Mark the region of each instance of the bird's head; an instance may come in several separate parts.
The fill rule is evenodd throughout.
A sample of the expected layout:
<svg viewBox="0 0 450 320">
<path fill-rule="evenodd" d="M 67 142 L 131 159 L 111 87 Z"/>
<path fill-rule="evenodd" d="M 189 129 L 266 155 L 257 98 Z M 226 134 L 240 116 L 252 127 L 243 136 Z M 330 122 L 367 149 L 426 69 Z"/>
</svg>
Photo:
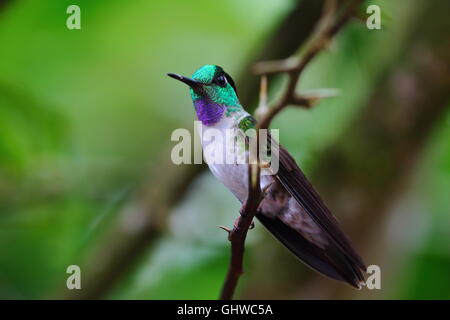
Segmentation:
<svg viewBox="0 0 450 320">
<path fill-rule="evenodd" d="M 190 78 L 182 76 L 177 74 L 169 73 L 169 76 L 186 84 L 190 87 L 190 92 L 196 111 L 198 119 L 205 125 L 213 125 L 220 121 L 222 117 L 227 116 L 231 113 L 242 108 L 239 102 L 235 85 L 233 80 L 221 67 L 214 65 L 205 65 L 197 70 Z"/>
</svg>

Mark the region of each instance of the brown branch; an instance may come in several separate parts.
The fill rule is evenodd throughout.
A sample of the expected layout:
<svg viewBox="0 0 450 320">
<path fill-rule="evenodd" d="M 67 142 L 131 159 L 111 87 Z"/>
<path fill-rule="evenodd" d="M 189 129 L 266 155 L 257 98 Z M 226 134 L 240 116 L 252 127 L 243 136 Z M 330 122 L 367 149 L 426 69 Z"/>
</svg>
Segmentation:
<svg viewBox="0 0 450 320">
<path fill-rule="evenodd" d="M 261 198 L 259 166 L 258 164 L 250 164 L 248 172 L 249 182 L 249 195 L 240 212 L 240 216 L 236 220 L 233 229 L 228 231 L 228 238 L 231 243 L 231 255 L 229 269 L 221 293 L 220 299 L 225 300 L 229 300 L 233 297 L 239 278 L 243 272 L 243 258 L 247 233 L 257 212 Z"/>
<path fill-rule="evenodd" d="M 267 129 L 275 116 L 288 105 L 295 105 L 310 108 L 319 96 L 309 97 L 295 94 L 296 86 L 300 76 L 308 64 L 321 50 L 325 48 L 330 39 L 334 36 L 349 19 L 353 14 L 355 7 L 361 1 L 351 1 L 344 13 L 339 17 L 335 19 L 335 0 L 329 0 L 325 6 L 323 16 L 319 22 L 318 27 L 317 35 L 311 46 L 302 59 L 290 58 L 282 61 L 263 63 L 257 65 L 258 70 L 265 70 L 261 73 L 260 103 L 255 113 L 261 115 L 261 119 L 257 127 L 257 132 L 261 129 Z M 257 147 L 256 164 L 249 164 L 248 177 L 249 181 L 248 186 L 248 196 L 240 211 L 240 216 L 236 219 L 233 229 L 229 229 L 225 227 L 220 227 L 228 232 L 228 238 L 231 243 L 231 253 L 229 269 L 224 283 L 222 289 L 220 298 L 223 300 L 228 300 L 232 299 L 239 279 L 243 272 L 243 258 L 247 233 L 257 212 L 263 193 L 260 188 L 259 140 L 259 133 L 256 136 Z M 271 108 L 267 108 L 267 73 L 280 73 L 285 71 L 289 76 L 289 81 L 286 89 L 281 99 Z M 274 67 L 278 65 L 278 70 Z M 252 155 L 248 158 L 252 160 Z M 324 31 L 320 30 L 322 26 Z"/>
<path fill-rule="evenodd" d="M 291 57 L 281 61 L 261 62 L 255 64 L 254 70 L 256 74 L 261 74 L 286 73 L 289 77 L 288 83 L 282 97 L 268 111 L 260 120 L 259 127 L 263 129 L 267 129 L 274 117 L 278 114 L 285 108 L 290 105 L 296 105 L 309 108 L 313 104 L 305 96 L 297 95 L 295 91 L 301 75 L 307 66 L 317 54 L 327 47 L 331 40 L 342 28 L 354 14 L 356 7 L 363 1 L 359 0 L 349 1 L 347 6 L 339 16 L 335 9 L 334 1 L 328 1 L 328 5 L 325 5 L 323 17 L 319 23 L 311 44 L 302 58 Z"/>
<path fill-rule="evenodd" d="M 243 258 L 247 233 L 253 224 L 253 220 L 258 210 L 259 205 L 262 199 L 262 194 L 260 186 L 259 144 L 259 136 L 257 133 L 256 138 L 256 150 L 249 148 L 248 181 L 248 196 L 240 211 L 240 215 L 235 221 L 233 229 L 229 229 L 225 227 L 220 227 L 224 230 L 228 232 L 228 239 L 231 243 L 231 252 L 229 269 L 220 296 L 220 300 L 229 300 L 233 297 L 239 278 L 243 273 Z M 264 110 L 267 109 L 267 78 L 262 75 L 260 85 L 260 101 L 258 109 Z"/>
<path fill-rule="evenodd" d="M 285 17 L 280 23 L 277 28 L 273 30 L 262 46 L 256 49 L 254 54 L 249 59 L 249 63 L 243 70 L 237 81 L 238 87 L 243 89 L 239 89 L 239 98 L 242 105 L 245 106 L 247 111 L 253 112 L 259 88 L 258 78 L 249 72 L 255 61 L 262 61 L 282 59 L 295 53 L 299 47 L 303 46 L 311 35 L 320 19 L 325 0 L 297 0 L 294 8 Z M 274 78 L 268 78 L 268 86 Z"/>
</svg>

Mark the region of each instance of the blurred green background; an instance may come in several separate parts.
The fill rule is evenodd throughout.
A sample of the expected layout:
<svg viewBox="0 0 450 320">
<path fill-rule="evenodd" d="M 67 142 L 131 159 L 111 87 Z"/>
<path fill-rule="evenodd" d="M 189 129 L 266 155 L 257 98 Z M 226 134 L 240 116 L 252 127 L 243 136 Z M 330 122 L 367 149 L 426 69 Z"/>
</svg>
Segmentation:
<svg viewBox="0 0 450 320">
<path fill-rule="evenodd" d="M 166 1 L 69 0 L 7 1 L 0 13 L 0 299 L 68 298 L 81 296 L 65 289 L 67 265 L 82 265 L 82 289 L 96 286 L 102 272 L 109 272 L 102 289 L 83 297 L 125 299 L 216 299 L 227 270 L 229 243 L 219 225 L 231 225 L 239 210 L 239 205 L 232 195 L 205 170 L 185 183 L 185 191 L 179 192 L 181 170 L 170 165 L 171 132 L 178 127 L 192 129 L 195 114 L 187 90 L 166 76 L 167 71 L 189 75 L 203 64 L 219 64 L 234 77 L 251 72 L 247 67 L 271 34 L 296 5 L 294 0 Z M 368 298 L 407 299 L 450 298 L 450 114 L 446 111 L 433 125 L 419 158 L 402 190 L 387 208 L 369 248 L 355 243 L 367 263 L 381 265 L 383 289 L 355 291 L 339 283 L 336 290 L 327 287 L 332 280 L 322 279 L 316 284 L 316 275 L 292 257 L 258 225 L 249 235 L 245 260 L 246 272 L 239 286 L 238 298 Z M 306 70 L 300 89 L 337 88 L 342 92 L 338 97 L 324 101 L 311 111 L 288 109 L 271 126 L 280 129 L 280 141 L 287 147 L 307 173 L 312 172 L 323 151 L 336 142 L 371 96 L 383 73 L 395 61 L 424 1 L 379 1 L 371 1 L 383 9 L 382 30 L 368 30 L 364 22 L 353 21 L 339 34 L 328 50 L 320 54 Z M 72 3 L 81 7 L 81 30 L 68 30 L 66 9 Z M 111 263 L 109 251 L 125 249 L 130 241 L 133 254 L 122 253 L 117 260 L 127 262 L 127 266 Z M 138 241 L 131 240 L 153 217 L 160 222 L 148 229 Z M 161 190 L 174 193 L 159 207 L 158 201 Z M 275 98 L 283 82 L 278 80 L 270 86 Z M 346 215 L 335 212 L 346 231 Z"/>
</svg>

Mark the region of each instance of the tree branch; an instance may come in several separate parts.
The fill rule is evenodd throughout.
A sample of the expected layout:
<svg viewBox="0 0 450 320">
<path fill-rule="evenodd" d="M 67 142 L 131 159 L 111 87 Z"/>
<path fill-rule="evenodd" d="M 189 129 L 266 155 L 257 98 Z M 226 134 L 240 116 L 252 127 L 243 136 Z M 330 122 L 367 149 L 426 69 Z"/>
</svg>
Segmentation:
<svg viewBox="0 0 450 320">
<path fill-rule="evenodd" d="M 257 212 L 259 204 L 261 200 L 260 179 L 260 169 L 258 164 L 250 164 L 248 172 L 249 184 L 249 195 L 240 212 L 241 215 L 236 219 L 233 229 L 228 231 L 228 238 L 231 243 L 231 256 L 229 269 L 221 293 L 220 299 L 225 300 L 229 300 L 233 297 L 239 278 L 243 272 L 243 258 L 247 233 Z"/>
<path fill-rule="evenodd" d="M 335 1 L 331 0 L 326 3 L 324 9 L 324 13 L 319 23 L 310 45 L 302 58 L 292 57 L 281 61 L 263 62 L 255 64 L 254 68 L 255 74 L 261 74 L 286 73 L 289 77 L 288 83 L 282 97 L 269 110 L 260 120 L 259 127 L 263 129 L 267 129 L 274 117 L 289 105 L 295 105 L 307 107 L 311 107 L 311 102 L 307 97 L 295 94 L 295 91 L 301 75 L 304 70 L 317 54 L 327 47 L 331 39 L 335 36 L 354 14 L 356 7 L 363 1 L 359 0 L 349 1 L 347 6 L 340 15 L 336 11 Z"/>
<path fill-rule="evenodd" d="M 361 1 L 351 1 L 342 15 L 336 16 L 336 0 L 329 0 L 326 4 L 323 15 L 318 24 L 315 38 L 302 59 L 291 58 L 281 61 L 258 63 L 255 68 L 256 74 L 261 74 L 260 103 L 255 113 L 261 117 L 258 124 L 256 138 L 257 146 L 256 164 L 249 164 L 248 177 L 248 197 L 240 211 L 241 216 L 236 219 L 233 229 L 221 228 L 228 232 L 228 238 L 231 243 L 231 253 L 229 269 L 223 285 L 220 298 L 224 300 L 232 299 L 239 279 L 243 272 L 243 258 L 247 233 L 257 212 L 263 194 L 260 187 L 259 130 L 268 128 L 274 117 L 290 104 L 310 108 L 313 104 L 313 100 L 318 100 L 317 96 L 309 97 L 295 94 L 295 90 L 300 76 L 306 67 L 320 51 L 326 47 L 332 37 L 336 34 L 355 12 L 355 8 Z M 270 108 L 267 108 L 267 73 L 288 73 L 289 81 L 281 99 Z"/>
</svg>

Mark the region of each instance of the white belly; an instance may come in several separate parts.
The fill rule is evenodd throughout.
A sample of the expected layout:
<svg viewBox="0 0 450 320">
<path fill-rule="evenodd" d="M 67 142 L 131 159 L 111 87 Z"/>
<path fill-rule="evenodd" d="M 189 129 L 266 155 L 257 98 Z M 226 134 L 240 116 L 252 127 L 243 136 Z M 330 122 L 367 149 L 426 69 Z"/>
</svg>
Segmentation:
<svg viewBox="0 0 450 320">
<path fill-rule="evenodd" d="M 241 203 L 246 200 L 248 192 L 248 163 L 242 162 L 244 152 L 242 149 L 230 148 L 231 144 L 227 144 L 225 130 L 238 125 L 233 123 L 233 119 L 224 119 L 218 124 L 212 127 L 202 126 L 200 133 L 204 154 L 204 158 L 213 174 L 239 199 Z M 271 181 L 272 177 L 263 175 L 261 178 L 261 188 L 263 188 Z M 217 133 L 221 132 L 223 139 L 213 139 L 210 137 L 215 136 L 214 129 Z M 216 161 L 222 159 L 222 162 Z"/>
<path fill-rule="evenodd" d="M 248 166 L 246 165 L 215 164 L 208 164 L 209 167 L 214 176 L 215 176 L 243 203 L 247 197 L 248 191 Z"/>
</svg>

